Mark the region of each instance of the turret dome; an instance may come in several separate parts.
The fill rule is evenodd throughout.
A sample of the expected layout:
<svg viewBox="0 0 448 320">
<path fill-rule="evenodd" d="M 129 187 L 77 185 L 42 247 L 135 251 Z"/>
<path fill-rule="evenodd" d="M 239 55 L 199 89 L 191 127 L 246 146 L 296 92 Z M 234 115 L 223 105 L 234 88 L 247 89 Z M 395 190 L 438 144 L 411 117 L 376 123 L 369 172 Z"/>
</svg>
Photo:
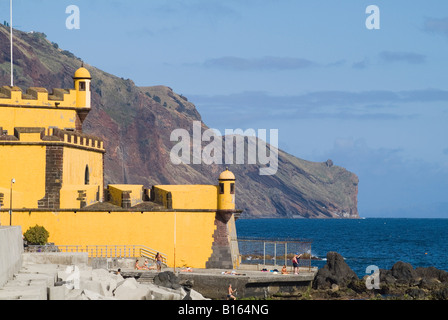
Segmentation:
<svg viewBox="0 0 448 320">
<path fill-rule="evenodd" d="M 86 68 L 82 67 L 75 71 L 74 79 L 91 79 L 91 76 L 89 72 Z"/>
<path fill-rule="evenodd" d="M 235 176 L 232 172 L 227 169 L 229 168 L 226 168 L 226 170 L 220 174 L 219 179 L 220 180 L 235 180 Z"/>
</svg>

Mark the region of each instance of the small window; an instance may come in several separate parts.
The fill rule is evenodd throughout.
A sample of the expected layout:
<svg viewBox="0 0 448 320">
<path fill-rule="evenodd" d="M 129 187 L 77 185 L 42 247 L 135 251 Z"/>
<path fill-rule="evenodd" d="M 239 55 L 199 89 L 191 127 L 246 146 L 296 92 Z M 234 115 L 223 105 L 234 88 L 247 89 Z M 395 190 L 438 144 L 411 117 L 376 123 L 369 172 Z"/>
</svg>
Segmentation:
<svg viewBox="0 0 448 320">
<path fill-rule="evenodd" d="M 85 185 L 89 185 L 90 181 L 90 174 L 88 165 L 87 164 L 85 171 Z"/>
<path fill-rule="evenodd" d="M 231 194 L 235 194 L 235 185 L 236 184 L 232 183 L 230 185 L 230 192 Z"/>
<path fill-rule="evenodd" d="M 86 91 L 86 83 L 82 81 L 82 82 L 79 83 L 79 91 Z"/>
<path fill-rule="evenodd" d="M 220 194 L 224 194 L 224 183 L 219 183 L 219 190 Z"/>
</svg>

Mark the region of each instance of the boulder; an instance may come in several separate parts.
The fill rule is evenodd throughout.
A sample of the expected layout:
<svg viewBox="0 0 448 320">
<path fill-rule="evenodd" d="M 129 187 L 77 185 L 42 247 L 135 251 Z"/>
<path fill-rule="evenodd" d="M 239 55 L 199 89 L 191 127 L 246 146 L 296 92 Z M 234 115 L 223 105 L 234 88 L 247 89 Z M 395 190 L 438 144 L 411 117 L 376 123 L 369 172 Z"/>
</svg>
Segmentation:
<svg viewBox="0 0 448 320">
<path fill-rule="evenodd" d="M 445 287 L 441 289 L 434 292 L 433 295 L 434 295 L 434 299 L 439 300 L 448 300 L 448 287 Z"/>
<path fill-rule="evenodd" d="M 413 287 L 406 290 L 405 293 L 414 299 L 424 299 L 426 296 L 425 290 L 418 288 Z"/>
<path fill-rule="evenodd" d="M 168 288 L 174 289 L 178 289 L 181 288 L 178 277 L 172 272 L 171 271 L 167 271 L 165 272 L 161 272 L 157 274 L 158 275 L 154 277 L 154 284 Z"/>
<path fill-rule="evenodd" d="M 397 281 L 395 277 L 393 277 L 391 270 L 384 269 L 380 269 L 380 282 L 381 284 L 394 285 L 396 282 Z"/>
<path fill-rule="evenodd" d="M 319 269 L 314 280 L 313 285 L 313 289 L 330 289 L 333 284 L 337 285 L 341 288 L 346 286 L 350 282 L 359 280 L 359 279 L 355 272 L 348 266 L 343 257 L 339 254 L 335 252 L 327 252 L 327 263 L 323 268 Z"/>
<path fill-rule="evenodd" d="M 399 284 L 412 285 L 418 283 L 419 279 L 418 275 L 414 269 L 413 268 L 411 264 L 400 261 L 399 261 L 393 265 L 391 269 L 391 273 L 394 278 L 396 279 Z"/>
<path fill-rule="evenodd" d="M 429 278 L 429 279 L 424 278 L 422 279 L 421 279 L 418 285 L 419 288 L 432 291 L 433 290 L 435 290 L 441 286 L 441 282 L 438 280 L 433 278 Z"/>
<path fill-rule="evenodd" d="M 423 279 L 429 281 L 433 279 L 440 281 L 441 283 L 445 283 L 448 282 L 448 272 L 444 271 L 445 270 L 440 270 L 434 267 L 425 267 L 427 268 L 421 267 L 419 267 L 415 269 L 416 274 Z"/>
</svg>

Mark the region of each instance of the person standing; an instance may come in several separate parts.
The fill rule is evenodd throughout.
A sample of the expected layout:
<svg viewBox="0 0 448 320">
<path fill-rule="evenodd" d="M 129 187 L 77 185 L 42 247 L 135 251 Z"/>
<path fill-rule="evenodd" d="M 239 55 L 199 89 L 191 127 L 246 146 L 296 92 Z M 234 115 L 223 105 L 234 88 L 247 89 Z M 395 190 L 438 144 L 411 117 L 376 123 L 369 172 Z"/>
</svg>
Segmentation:
<svg viewBox="0 0 448 320">
<path fill-rule="evenodd" d="M 299 260 L 302 255 L 303 254 L 298 255 L 300 254 L 296 253 L 293 258 L 292 261 L 294 269 L 294 273 L 295 275 L 299 274 Z"/>
<path fill-rule="evenodd" d="M 230 284 L 229 283 L 227 298 L 227 300 L 236 300 L 236 296 L 235 298 L 234 293 L 237 291 L 232 289 L 232 285 Z"/>
<path fill-rule="evenodd" d="M 162 257 L 160 253 L 158 251 L 155 257 L 157 267 L 157 271 L 160 272 L 162 267 Z"/>
</svg>

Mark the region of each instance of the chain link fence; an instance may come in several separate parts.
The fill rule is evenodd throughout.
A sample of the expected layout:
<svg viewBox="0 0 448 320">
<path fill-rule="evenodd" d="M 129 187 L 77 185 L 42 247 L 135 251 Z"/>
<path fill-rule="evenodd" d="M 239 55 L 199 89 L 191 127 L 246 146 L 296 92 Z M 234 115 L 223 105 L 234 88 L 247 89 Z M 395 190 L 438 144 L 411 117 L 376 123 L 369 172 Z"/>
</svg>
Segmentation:
<svg viewBox="0 0 448 320">
<path fill-rule="evenodd" d="M 299 267 L 311 270 L 312 266 L 312 260 L 317 259 L 317 257 L 312 256 L 311 252 L 312 245 L 312 241 L 307 239 L 268 239 L 246 238 L 242 238 L 238 237 L 238 244 L 240 260 L 240 265 L 260 265 L 267 268 L 275 268 L 280 270 L 284 264 L 287 268 L 292 267 L 292 259 L 295 254 L 303 254 L 299 260 Z"/>
</svg>

